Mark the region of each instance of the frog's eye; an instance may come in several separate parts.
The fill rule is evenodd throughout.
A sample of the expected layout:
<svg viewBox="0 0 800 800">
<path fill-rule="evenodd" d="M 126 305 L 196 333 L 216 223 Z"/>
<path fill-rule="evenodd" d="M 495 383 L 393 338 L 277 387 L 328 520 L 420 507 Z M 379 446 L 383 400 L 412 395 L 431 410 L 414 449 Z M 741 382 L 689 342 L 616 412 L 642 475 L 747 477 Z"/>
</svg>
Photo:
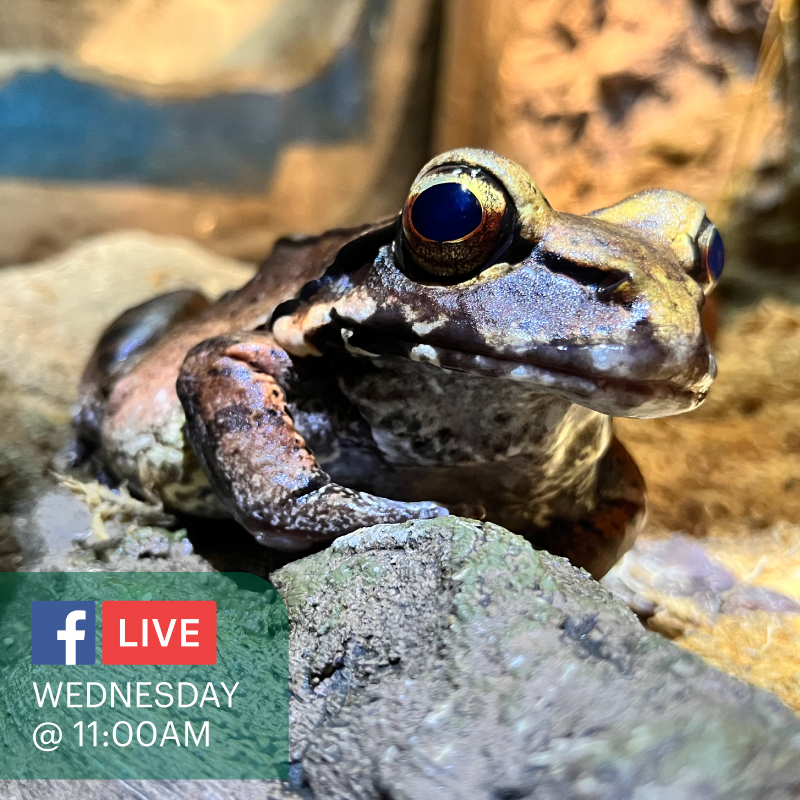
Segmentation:
<svg viewBox="0 0 800 800">
<path fill-rule="evenodd" d="M 495 179 L 478 169 L 449 165 L 424 174 L 412 187 L 402 215 L 403 234 L 407 251 L 416 266 L 428 274 L 443 279 L 458 280 L 496 261 L 508 245 L 513 224 L 512 205 L 505 192 Z"/>
<path fill-rule="evenodd" d="M 716 227 L 705 217 L 697 236 L 697 243 L 699 250 L 706 284 L 704 288 L 706 293 L 711 291 L 721 276 L 724 266 L 725 255 L 723 241 Z"/>
</svg>

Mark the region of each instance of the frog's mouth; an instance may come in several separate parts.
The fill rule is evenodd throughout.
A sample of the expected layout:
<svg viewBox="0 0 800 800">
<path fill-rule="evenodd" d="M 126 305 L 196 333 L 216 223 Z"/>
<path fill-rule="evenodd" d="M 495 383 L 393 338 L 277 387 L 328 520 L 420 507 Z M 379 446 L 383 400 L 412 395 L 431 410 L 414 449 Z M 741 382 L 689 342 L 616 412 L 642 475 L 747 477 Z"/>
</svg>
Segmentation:
<svg viewBox="0 0 800 800">
<path fill-rule="evenodd" d="M 354 355 L 365 357 L 396 356 L 445 369 L 489 377 L 523 382 L 540 388 L 544 393 L 553 394 L 600 412 L 614 416 L 645 418 L 666 416 L 691 410 L 703 402 L 716 372 L 716 366 L 712 355 L 708 352 L 708 360 L 698 372 L 695 380 L 635 380 L 609 377 L 568 370 L 560 366 L 467 352 L 431 344 L 365 326 L 343 324 L 338 328 L 346 350 Z"/>
</svg>

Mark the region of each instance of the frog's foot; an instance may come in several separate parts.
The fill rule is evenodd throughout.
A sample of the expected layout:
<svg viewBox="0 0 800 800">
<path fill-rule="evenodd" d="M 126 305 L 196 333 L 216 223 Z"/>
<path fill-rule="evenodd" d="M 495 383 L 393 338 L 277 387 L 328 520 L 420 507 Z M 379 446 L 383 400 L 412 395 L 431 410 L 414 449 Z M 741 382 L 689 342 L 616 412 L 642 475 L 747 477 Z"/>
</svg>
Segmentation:
<svg viewBox="0 0 800 800">
<path fill-rule="evenodd" d="M 267 511 L 259 510 L 254 516 L 244 518 L 237 514 L 237 518 L 254 536 L 262 544 L 282 550 L 301 550 L 306 549 L 321 541 L 327 541 L 358 528 L 389 522 L 398 522 L 414 519 L 427 519 L 448 514 L 447 510 L 432 502 L 404 502 L 388 500 L 363 492 L 351 490 L 334 483 L 329 483 L 321 488 L 300 496 L 291 502 Z"/>
<path fill-rule="evenodd" d="M 336 485 L 319 466 L 287 411 L 283 386 L 292 376 L 292 362 L 270 334 L 254 332 L 240 335 L 218 337 L 204 341 L 187 353 L 176 387 L 186 415 L 186 434 L 214 489 L 236 519 L 263 544 L 286 550 L 301 550 L 365 526 L 445 515 L 449 512 L 432 502 L 403 503 Z"/>
<path fill-rule="evenodd" d="M 603 577 L 620 558 L 631 548 L 644 523 L 646 510 L 644 481 L 633 459 L 617 439 L 613 439 L 611 446 L 599 465 L 597 496 L 594 509 L 579 520 L 556 519 L 545 529 L 524 534 L 537 549 L 543 549 L 557 555 L 565 556 L 576 566 L 585 568 L 597 581 Z"/>
<path fill-rule="evenodd" d="M 209 307 L 210 302 L 203 294 L 194 290 L 179 290 L 160 295 L 125 311 L 104 330 L 82 375 L 79 391 L 79 401 L 75 421 L 79 437 L 86 444 L 93 446 L 99 442 L 101 426 L 107 400 L 112 388 L 118 379 L 129 372 L 140 361 L 142 356 L 163 338 L 166 333 L 182 322 L 196 316 Z"/>
</svg>

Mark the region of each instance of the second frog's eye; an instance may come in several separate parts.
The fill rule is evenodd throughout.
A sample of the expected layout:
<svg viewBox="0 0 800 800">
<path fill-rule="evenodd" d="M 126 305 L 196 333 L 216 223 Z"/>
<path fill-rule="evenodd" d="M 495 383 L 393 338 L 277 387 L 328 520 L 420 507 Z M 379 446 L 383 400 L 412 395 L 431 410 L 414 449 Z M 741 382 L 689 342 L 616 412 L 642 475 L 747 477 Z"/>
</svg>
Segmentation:
<svg viewBox="0 0 800 800">
<path fill-rule="evenodd" d="M 710 292 L 719 280 L 724 267 L 725 255 L 723 241 L 718 231 L 708 218 L 704 218 L 697 236 L 697 244 L 699 248 L 699 252 L 702 271 L 701 279 L 706 295 Z"/>
<path fill-rule="evenodd" d="M 509 242 L 513 225 L 511 204 L 499 183 L 491 176 L 478 169 L 455 166 L 447 166 L 428 172 L 416 181 L 412 188 L 402 214 L 403 234 L 407 253 L 418 268 L 431 276 L 452 280 L 468 276 L 497 259 Z"/>
</svg>

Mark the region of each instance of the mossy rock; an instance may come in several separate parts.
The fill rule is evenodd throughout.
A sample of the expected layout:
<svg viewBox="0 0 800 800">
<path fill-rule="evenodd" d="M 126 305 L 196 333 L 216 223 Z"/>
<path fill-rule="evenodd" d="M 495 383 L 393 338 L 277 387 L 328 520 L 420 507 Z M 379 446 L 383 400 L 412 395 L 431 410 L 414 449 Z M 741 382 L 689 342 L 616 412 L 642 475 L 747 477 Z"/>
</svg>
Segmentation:
<svg viewBox="0 0 800 800">
<path fill-rule="evenodd" d="M 784 799 L 800 796 L 800 720 L 776 699 L 706 665 L 702 660 L 644 629 L 636 617 L 599 584 L 561 558 L 533 550 L 526 541 L 494 525 L 453 518 L 368 528 L 338 539 L 327 550 L 288 565 L 272 575 L 288 606 L 291 620 L 292 742 L 295 784 L 318 798 L 603 798 L 608 800 L 682 798 Z"/>
</svg>

